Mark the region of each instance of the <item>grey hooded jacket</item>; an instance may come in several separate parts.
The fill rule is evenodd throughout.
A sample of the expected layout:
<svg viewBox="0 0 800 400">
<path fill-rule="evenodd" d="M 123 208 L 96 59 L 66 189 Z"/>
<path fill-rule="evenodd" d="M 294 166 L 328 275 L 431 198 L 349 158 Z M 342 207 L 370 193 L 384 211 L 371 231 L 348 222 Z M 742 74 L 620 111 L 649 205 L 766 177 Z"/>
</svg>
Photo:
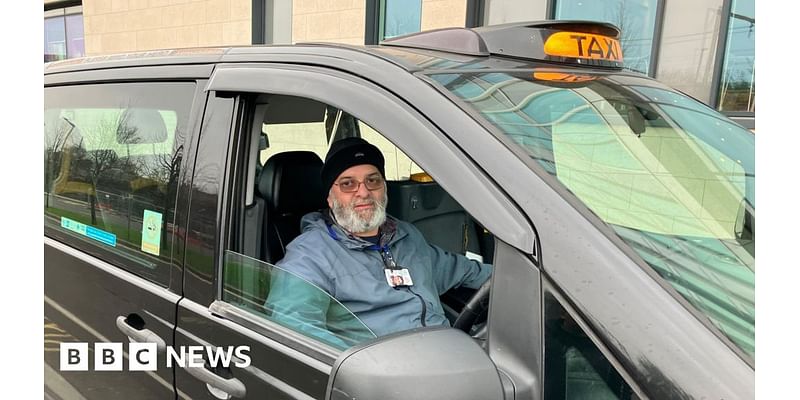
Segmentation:
<svg viewBox="0 0 800 400">
<path fill-rule="evenodd" d="M 421 233 L 411 224 L 389 217 L 381 228 L 380 245 L 388 248 L 398 267 L 408 268 L 414 286 L 394 288 L 387 283 L 384 272 L 386 265 L 380 251 L 371 243 L 349 234 L 331 220 L 328 213 L 313 212 L 303 216 L 301 223 L 303 233 L 288 245 L 285 257 L 279 262 L 273 275 L 266 306 L 272 313 L 272 319 L 287 326 L 323 340 L 336 347 L 345 348 L 367 338 L 423 326 L 449 325 L 438 296 L 452 288 L 462 286 L 477 288 L 490 277 L 492 267 L 428 244 Z M 358 319 L 353 318 L 347 310 L 353 313 Z"/>
</svg>

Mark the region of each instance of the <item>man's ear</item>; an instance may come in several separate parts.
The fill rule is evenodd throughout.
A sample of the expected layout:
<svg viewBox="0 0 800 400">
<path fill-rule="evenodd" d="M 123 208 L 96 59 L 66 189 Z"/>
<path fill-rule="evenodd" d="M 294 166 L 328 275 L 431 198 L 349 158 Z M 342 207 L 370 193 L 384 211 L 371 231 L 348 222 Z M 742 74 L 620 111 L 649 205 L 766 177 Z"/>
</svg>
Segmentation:
<svg viewBox="0 0 800 400">
<path fill-rule="evenodd" d="M 330 209 L 333 209 L 333 196 L 332 192 L 329 192 L 329 193 L 326 200 L 327 200 L 327 203 Z"/>
</svg>

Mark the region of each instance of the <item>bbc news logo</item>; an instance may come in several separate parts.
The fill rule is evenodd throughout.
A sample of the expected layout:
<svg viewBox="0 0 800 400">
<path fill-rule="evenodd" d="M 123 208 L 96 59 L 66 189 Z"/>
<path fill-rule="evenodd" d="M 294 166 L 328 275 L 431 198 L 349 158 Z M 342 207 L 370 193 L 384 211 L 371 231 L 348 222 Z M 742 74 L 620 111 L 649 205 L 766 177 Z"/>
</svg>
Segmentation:
<svg viewBox="0 0 800 400">
<path fill-rule="evenodd" d="M 167 369 L 174 366 L 185 367 L 201 367 L 205 365 L 228 368 L 232 365 L 239 368 L 247 368 L 251 363 L 249 346 L 232 346 L 224 347 L 202 346 L 182 346 L 175 348 L 167 345 L 164 362 Z M 86 371 L 90 370 L 89 362 L 92 358 L 92 371 L 123 371 L 126 363 L 124 361 L 123 343 L 94 343 L 94 355 L 90 356 L 89 343 L 81 342 L 61 342 L 60 347 L 60 371 Z M 157 371 L 159 366 L 159 358 L 158 345 L 154 343 L 142 343 L 132 342 L 128 344 L 127 371 Z"/>
</svg>

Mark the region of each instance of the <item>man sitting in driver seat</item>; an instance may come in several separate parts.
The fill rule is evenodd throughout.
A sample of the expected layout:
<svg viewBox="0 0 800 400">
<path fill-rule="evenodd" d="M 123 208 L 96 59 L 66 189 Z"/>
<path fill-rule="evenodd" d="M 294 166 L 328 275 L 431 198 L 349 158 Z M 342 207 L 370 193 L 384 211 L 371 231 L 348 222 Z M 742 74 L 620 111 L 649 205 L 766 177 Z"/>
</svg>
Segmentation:
<svg viewBox="0 0 800 400">
<path fill-rule="evenodd" d="M 296 284 L 297 276 L 328 293 L 353 313 L 377 336 L 424 326 L 450 325 L 438 297 L 453 287 L 478 288 L 491 276 L 492 267 L 428 244 L 423 235 L 411 224 L 386 215 L 387 194 L 384 176 L 384 158 L 379 149 L 360 138 L 347 138 L 334 143 L 327 155 L 321 175 L 323 189 L 330 190 L 327 199 L 329 209 L 304 215 L 301 222 L 302 233 L 287 246 L 286 255 L 276 266 L 294 276 L 287 280 L 288 273 L 274 275 L 266 305 L 275 319 L 298 330 L 320 337 L 322 332 L 330 329 L 329 310 L 338 306 L 328 297 Z"/>
</svg>

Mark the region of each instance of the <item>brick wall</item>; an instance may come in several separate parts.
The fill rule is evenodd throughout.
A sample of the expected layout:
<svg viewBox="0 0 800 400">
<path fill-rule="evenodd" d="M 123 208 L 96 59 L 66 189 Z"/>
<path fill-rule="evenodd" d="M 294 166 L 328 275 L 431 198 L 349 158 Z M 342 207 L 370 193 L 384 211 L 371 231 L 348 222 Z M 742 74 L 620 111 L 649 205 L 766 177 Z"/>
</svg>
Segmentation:
<svg viewBox="0 0 800 400">
<path fill-rule="evenodd" d="M 464 27 L 466 18 L 466 0 L 422 0 L 421 30 L 426 30 L 453 27 Z"/>
<path fill-rule="evenodd" d="M 351 44 L 364 44 L 366 2 L 362 0 L 293 0 L 292 43 L 314 41 L 346 43 Z"/>
<path fill-rule="evenodd" d="M 292 39 L 293 43 L 314 41 L 364 44 L 366 2 L 363 0 L 293 0 Z M 422 0 L 421 30 L 449 27 L 463 27 L 466 19 L 466 0 Z"/>
<path fill-rule="evenodd" d="M 251 0 L 83 0 L 83 6 L 85 43 L 87 56 L 95 55 L 156 49 L 226 45 L 246 45 L 251 43 Z"/>
<path fill-rule="evenodd" d="M 84 0 L 83 6 L 86 54 L 91 55 L 170 48 L 230 45 L 246 45 L 251 43 L 251 0 Z M 292 43 L 315 41 L 363 44 L 364 40 L 366 4 L 364 0 L 294 0 L 292 4 Z M 422 0 L 421 30 L 464 25 L 466 14 L 466 0 Z"/>
</svg>

